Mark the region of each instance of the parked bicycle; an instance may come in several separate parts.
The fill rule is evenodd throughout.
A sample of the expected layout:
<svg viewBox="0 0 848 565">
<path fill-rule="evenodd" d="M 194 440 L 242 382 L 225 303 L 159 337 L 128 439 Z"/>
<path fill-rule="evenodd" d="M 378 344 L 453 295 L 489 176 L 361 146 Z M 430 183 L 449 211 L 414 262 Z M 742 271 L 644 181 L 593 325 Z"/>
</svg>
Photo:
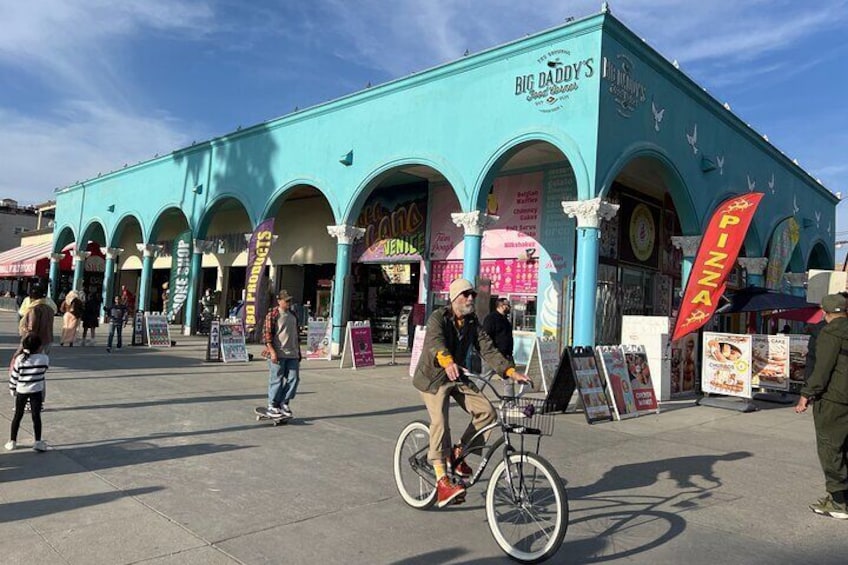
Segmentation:
<svg viewBox="0 0 848 565">
<path fill-rule="evenodd" d="M 562 544 L 568 525 L 568 503 L 566 490 L 554 467 L 538 453 L 542 437 L 553 433 L 554 414 L 545 413 L 545 400 L 523 397 L 524 385 L 515 397 L 501 396 L 492 382 L 493 372 L 481 375 L 465 371 L 463 379 L 482 385 L 482 391 L 489 387 L 497 398 L 497 420 L 478 431 L 462 448 L 463 455 L 452 465 L 455 470 L 470 452 L 476 451 L 483 457 L 475 472 L 464 484 L 468 489 L 480 480 L 490 460 L 500 452 L 500 457 L 489 480 L 485 496 L 485 506 L 488 525 L 497 544 L 512 559 L 525 563 L 537 563 L 552 557 Z M 432 463 L 427 458 L 429 443 L 429 428 L 425 421 L 412 421 L 403 428 L 396 442 L 393 465 L 396 485 L 401 496 L 406 503 L 416 509 L 429 509 L 436 503 L 436 478 Z M 503 433 L 488 446 L 472 448 L 475 439 L 498 427 Z"/>
</svg>

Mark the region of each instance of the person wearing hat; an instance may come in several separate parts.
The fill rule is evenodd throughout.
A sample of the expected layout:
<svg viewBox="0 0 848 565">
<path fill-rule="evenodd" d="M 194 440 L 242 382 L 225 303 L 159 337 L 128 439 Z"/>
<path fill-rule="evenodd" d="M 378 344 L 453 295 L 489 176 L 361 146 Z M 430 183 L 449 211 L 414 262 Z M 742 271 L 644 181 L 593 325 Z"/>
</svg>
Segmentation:
<svg viewBox="0 0 848 565">
<path fill-rule="evenodd" d="M 816 342 L 815 365 L 812 372 L 800 391 L 801 395 L 795 409 L 795 413 L 804 413 L 812 403 L 818 455 L 825 476 L 827 496 L 810 505 L 810 509 L 817 514 L 839 519 L 848 519 L 848 314 L 848 301 L 841 293 L 824 296 L 821 303 L 826 325 L 820 332 Z"/>
<path fill-rule="evenodd" d="M 295 397 L 299 381 L 299 365 L 301 358 L 298 329 L 299 325 L 296 315 L 291 309 L 292 297 L 285 289 L 277 293 L 277 306 L 270 309 L 265 318 L 263 335 L 265 348 L 262 354 L 268 361 L 269 367 L 268 405 L 267 412 L 272 416 L 294 417 L 289 404 Z"/>
<path fill-rule="evenodd" d="M 464 501 L 465 487 L 459 482 L 455 482 L 446 474 L 446 462 L 455 460 L 462 455 L 460 447 L 451 445 L 448 418 L 450 397 L 454 399 L 472 418 L 463 435 L 462 446 L 478 431 L 496 419 L 495 410 L 487 397 L 472 384 L 460 380 L 462 367 L 468 367 L 471 356 L 476 349 L 489 366 L 499 374 L 519 382 L 530 381 L 525 375 L 516 372 L 514 364 L 499 352 L 492 339 L 480 325 L 474 309 L 474 300 L 477 293 L 470 281 L 456 278 L 449 286 L 450 304 L 433 312 L 428 320 L 423 350 L 414 373 L 413 384 L 419 391 L 427 409 L 430 420 L 430 433 L 428 458 L 433 464 L 437 480 L 437 499 L 439 507 Z M 453 467 L 454 474 L 461 477 L 470 476 L 472 472 L 468 465 L 463 461 Z"/>
</svg>

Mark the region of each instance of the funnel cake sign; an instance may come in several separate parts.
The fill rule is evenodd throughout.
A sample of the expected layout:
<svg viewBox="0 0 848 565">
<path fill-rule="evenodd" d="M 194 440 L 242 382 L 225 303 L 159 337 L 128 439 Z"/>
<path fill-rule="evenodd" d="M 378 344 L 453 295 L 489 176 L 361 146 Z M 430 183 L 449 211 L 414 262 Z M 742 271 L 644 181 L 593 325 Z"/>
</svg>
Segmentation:
<svg viewBox="0 0 848 565">
<path fill-rule="evenodd" d="M 594 58 L 588 58 L 580 60 L 572 60 L 570 51 L 562 49 L 558 49 L 549 52 L 535 60 L 542 68 L 538 72 L 515 76 L 515 85 L 514 96 L 520 96 L 543 112 L 553 112 L 561 109 L 571 93 L 579 89 L 581 80 L 592 78 L 595 74 Z"/>
</svg>

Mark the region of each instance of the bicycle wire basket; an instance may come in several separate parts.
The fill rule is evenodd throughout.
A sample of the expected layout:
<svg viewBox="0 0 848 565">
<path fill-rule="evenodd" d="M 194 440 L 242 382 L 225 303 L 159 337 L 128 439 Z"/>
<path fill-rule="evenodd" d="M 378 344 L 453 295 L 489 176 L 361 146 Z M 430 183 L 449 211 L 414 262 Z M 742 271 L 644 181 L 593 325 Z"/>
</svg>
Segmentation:
<svg viewBox="0 0 848 565">
<path fill-rule="evenodd" d="M 521 398 L 507 398 L 505 403 L 500 410 L 502 419 L 510 433 L 550 436 L 553 434 L 554 422 L 554 414 L 549 409 L 546 399 L 528 398 Z"/>
</svg>

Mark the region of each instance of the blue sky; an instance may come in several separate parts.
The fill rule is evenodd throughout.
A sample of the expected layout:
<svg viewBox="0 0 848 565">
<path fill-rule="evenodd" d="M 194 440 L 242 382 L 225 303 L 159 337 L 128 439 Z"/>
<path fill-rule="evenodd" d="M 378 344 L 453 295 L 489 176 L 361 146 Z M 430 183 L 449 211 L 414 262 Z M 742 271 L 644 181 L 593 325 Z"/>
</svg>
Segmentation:
<svg viewBox="0 0 848 565">
<path fill-rule="evenodd" d="M 54 189 L 184 146 L 316 104 L 461 57 L 466 50 L 476 52 L 599 11 L 601 1 L 425 0 L 172 0 L 2 0 L 0 7 L 0 194 L 29 204 L 52 198 Z M 625 0 L 610 2 L 612 13 L 722 102 L 833 191 L 848 195 L 848 112 L 844 108 L 848 79 L 848 0 L 707 0 Z M 848 208 L 838 207 L 837 239 L 848 239 Z M 848 245 L 837 253 L 840 261 Z"/>
</svg>

